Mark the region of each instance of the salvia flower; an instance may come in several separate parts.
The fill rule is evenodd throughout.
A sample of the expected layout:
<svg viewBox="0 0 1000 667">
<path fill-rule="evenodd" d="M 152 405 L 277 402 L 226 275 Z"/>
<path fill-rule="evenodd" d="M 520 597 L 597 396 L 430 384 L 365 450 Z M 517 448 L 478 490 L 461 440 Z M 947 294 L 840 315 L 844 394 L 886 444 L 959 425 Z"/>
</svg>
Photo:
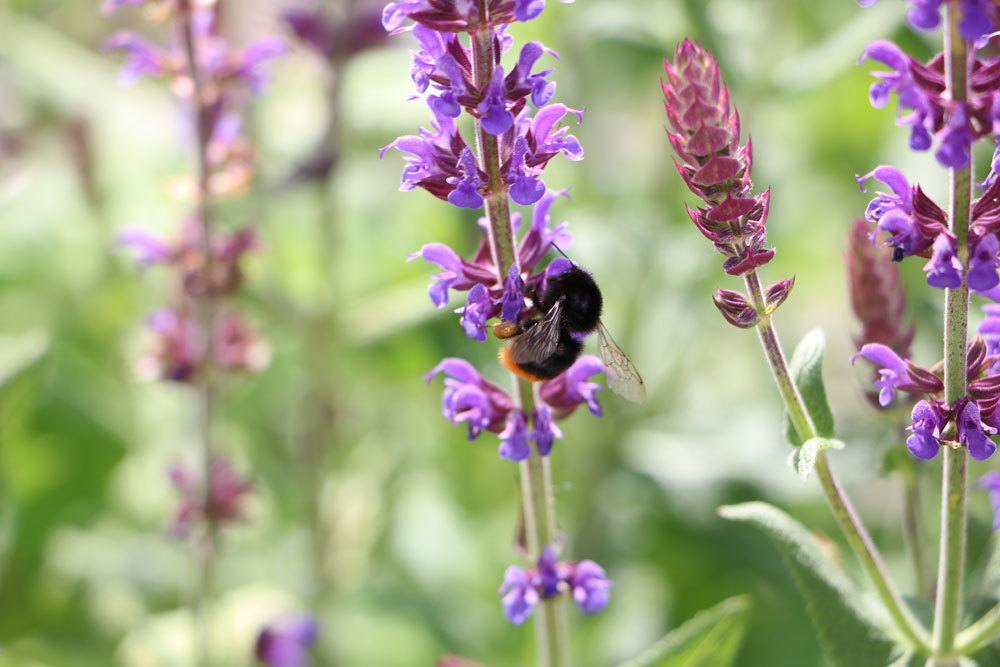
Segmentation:
<svg viewBox="0 0 1000 667">
<path fill-rule="evenodd" d="M 293 614 L 281 618 L 261 629 L 255 645 L 255 654 L 258 660 L 270 667 L 307 667 L 310 663 L 309 650 L 318 639 L 318 626 L 314 618 L 305 614 Z"/>
<path fill-rule="evenodd" d="M 954 241 L 946 234 L 942 233 L 934 240 L 932 258 L 924 265 L 924 270 L 927 274 L 927 282 L 930 286 L 938 288 L 960 288 L 963 282 L 962 271 L 962 266 L 955 253 Z"/>
<path fill-rule="evenodd" d="M 947 232 L 947 218 L 945 212 L 917 186 L 913 186 L 901 171 L 891 166 L 883 165 L 877 167 L 867 174 L 856 178 L 863 192 L 867 180 L 874 178 L 890 187 L 891 193 L 878 192 L 866 208 L 865 219 L 876 225 L 870 237 L 874 240 L 884 237 L 884 244 L 892 247 L 894 261 L 899 261 L 910 255 L 925 255 L 939 235 Z"/>
<path fill-rule="evenodd" d="M 994 511 L 993 529 L 996 531 L 1000 530 L 1000 472 L 990 472 L 983 476 L 979 481 L 979 485 L 988 493 L 990 501 Z"/>
<path fill-rule="evenodd" d="M 983 422 L 980 409 L 975 401 L 969 400 L 962 407 L 957 418 L 957 428 L 960 442 L 967 447 L 970 455 L 977 460 L 986 460 L 996 451 L 996 445 L 989 436 L 997 433 L 997 429 Z"/>
<path fill-rule="evenodd" d="M 189 535 L 194 524 L 199 521 L 206 521 L 218 526 L 242 520 L 245 516 L 245 498 L 253 488 L 251 482 L 239 474 L 230 460 L 222 456 L 216 456 L 211 463 L 209 471 L 209 495 L 205 497 L 204 480 L 198 478 L 197 474 L 179 463 L 170 469 L 169 476 L 175 488 L 182 496 L 182 502 L 176 513 L 171 529 L 172 534 L 181 538 Z"/>
<path fill-rule="evenodd" d="M 970 68 L 968 99 L 962 102 L 952 101 L 946 91 L 943 54 L 939 54 L 925 63 L 908 55 L 891 41 L 878 40 L 868 45 L 861 57 L 861 62 L 871 59 L 885 64 L 890 70 L 873 72 L 877 80 L 870 89 L 870 98 L 874 107 L 885 107 L 891 94 L 896 94 L 901 114 L 898 122 L 911 128 L 910 147 L 919 151 L 929 150 L 936 144 L 935 158 L 945 167 L 961 168 L 969 164 L 972 143 L 992 133 L 1000 112 L 997 92 L 1000 70 L 992 60 L 974 57 Z M 997 7 L 989 0 L 987 7 L 978 0 L 964 1 L 962 29 L 968 39 L 973 40 L 990 32 L 997 16 Z"/>
<path fill-rule="evenodd" d="M 766 228 L 770 199 L 770 190 L 752 195 L 752 146 L 750 141 L 741 146 L 739 113 L 730 106 L 728 89 L 723 85 L 718 64 L 710 52 L 687 38 L 678 45 L 672 61 L 664 60 L 665 80 L 661 81 L 665 108 L 669 123 L 668 138 L 676 154 L 675 165 L 688 188 L 704 202 L 705 206 L 688 210 L 688 215 L 699 230 L 726 258 L 722 268 L 731 275 L 742 275 L 770 262 L 775 250 L 766 247 Z M 748 312 L 739 313 L 739 307 L 723 308 L 719 306 L 725 316 L 739 327 L 751 318 Z"/>
<path fill-rule="evenodd" d="M 943 383 L 937 376 L 900 357 L 896 352 L 887 346 L 879 343 L 871 343 L 863 346 L 852 358 L 852 363 L 861 357 L 877 366 L 879 376 L 874 385 L 879 391 L 879 404 L 883 407 L 887 406 L 895 400 L 897 390 L 925 393 L 936 393 L 943 390 Z"/>
<path fill-rule="evenodd" d="M 943 417 L 939 406 L 929 401 L 924 400 L 917 403 L 912 410 L 910 431 L 911 435 L 907 438 L 906 443 L 909 450 L 915 457 L 923 459 L 931 459 L 936 456 L 940 446 L 939 439 L 943 422 Z"/>
<path fill-rule="evenodd" d="M 532 441 L 541 457 L 549 455 L 555 440 L 563 436 L 555 421 L 567 418 L 580 404 L 586 404 L 591 413 L 597 416 L 601 416 L 601 406 L 596 398 L 601 386 L 589 380 L 595 375 L 607 372 L 601 360 L 589 355 L 582 355 L 570 368 L 557 377 L 539 384 L 535 408 L 530 415 L 519 409 L 506 391 L 482 377 L 469 362 L 456 358 L 447 358 L 424 376 L 428 382 L 441 373 L 445 375 L 445 388 L 442 401 L 442 415 L 454 424 L 466 424 L 469 440 L 475 440 L 485 431 L 497 432 L 500 440 L 499 453 L 502 458 L 513 461 L 520 461 L 530 457 Z"/>
<path fill-rule="evenodd" d="M 526 570 L 516 566 L 509 567 L 500 590 L 505 614 L 511 623 L 519 625 L 529 617 L 540 600 L 553 598 L 563 595 L 570 595 L 584 614 L 597 613 L 607 605 L 613 584 L 607 577 L 604 569 L 593 561 L 587 560 L 578 563 L 559 561 L 556 549 L 550 545 L 543 549 L 535 567 Z"/>
</svg>

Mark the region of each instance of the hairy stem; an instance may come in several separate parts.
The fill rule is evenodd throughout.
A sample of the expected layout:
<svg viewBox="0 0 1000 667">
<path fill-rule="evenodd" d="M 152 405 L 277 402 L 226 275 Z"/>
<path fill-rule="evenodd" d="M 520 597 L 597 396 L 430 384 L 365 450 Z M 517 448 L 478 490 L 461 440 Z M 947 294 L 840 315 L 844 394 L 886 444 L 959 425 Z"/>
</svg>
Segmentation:
<svg viewBox="0 0 1000 667">
<path fill-rule="evenodd" d="M 509 269 L 517 262 L 507 189 L 502 176 L 498 138 L 488 133 L 477 121 L 476 134 L 480 163 L 487 176 L 487 192 L 485 200 L 491 250 L 498 272 L 497 279 L 501 284 Z M 554 544 L 557 540 L 554 502 L 549 459 L 532 452 L 528 459 L 520 463 L 523 506 L 529 558 L 536 560 L 544 547 Z M 564 603 L 558 598 L 542 599 L 535 623 L 539 667 L 568 667 L 569 661 L 568 628 Z M 476 86 L 482 91 L 487 86 L 498 58 L 495 52 L 492 30 L 486 25 L 472 35 L 473 74 Z M 533 397 L 530 383 L 513 376 L 513 399 L 529 415 L 533 408 Z M 480 15 L 487 18 L 488 12 L 485 0 L 479 0 Z"/>
<path fill-rule="evenodd" d="M 955 653 L 959 655 L 972 655 L 980 649 L 1000 638 L 1000 603 L 992 608 L 978 620 L 957 635 L 955 642 Z"/>
<path fill-rule="evenodd" d="M 933 636 L 935 656 L 940 656 L 943 660 L 930 662 L 936 665 L 947 665 L 954 654 L 955 640 L 961 618 L 966 541 L 967 456 L 964 447 L 945 447 L 942 481 L 941 534 Z M 966 395 L 966 357 L 968 306 L 969 298 L 967 286 L 946 290 L 944 324 L 944 370 L 945 400 L 952 406 Z M 967 59 L 966 44 L 958 28 L 961 17 L 955 2 L 946 3 L 945 56 L 945 71 L 950 98 L 958 102 L 965 102 L 967 93 Z M 971 193 L 971 163 L 964 168 L 950 168 L 950 225 L 956 240 L 957 255 L 964 268 L 969 263 L 967 246 Z"/>
<path fill-rule="evenodd" d="M 200 372 L 200 411 L 199 428 L 203 485 L 203 507 L 210 507 L 212 478 L 211 471 L 214 450 L 212 427 L 215 409 L 216 391 L 213 373 L 212 335 L 215 319 L 215 305 L 211 290 L 211 284 L 214 271 L 211 232 L 209 144 L 212 130 L 212 112 L 207 98 L 197 50 L 194 22 L 194 9 L 189 1 L 179 3 L 178 18 L 188 74 L 191 82 L 191 110 L 196 131 L 197 145 L 197 196 L 195 216 L 200 224 L 200 250 L 202 257 L 202 295 L 195 304 L 201 332 L 203 354 Z M 210 645 L 208 609 L 214 575 L 218 538 L 218 532 L 209 512 L 205 512 L 206 526 L 198 590 L 196 595 L 194 617 L 199 638 L 199 664 L 206 667 L 210 664 Z"/>
<path fill-rule="evenodd" d="M 880 554 L 827 460 L 826 451 L 821 451 L 817 458 L 816 471 L 832 511 L 851 548 L 857 556 L 901 634 L 922 654 L 930 653 L 929 634 L 914 616 L 891 581 Z M 769 316 L 764 316 L 756 327 L 773 375 L 795 430 L 802 442 L 817 436 L 816 429 L 790 371 L 779 339 Z M 753 271 L 745 275 L 745 283 L 758 312 L 764 312 L 765 299 L 757 273 Z"/>
</svg>

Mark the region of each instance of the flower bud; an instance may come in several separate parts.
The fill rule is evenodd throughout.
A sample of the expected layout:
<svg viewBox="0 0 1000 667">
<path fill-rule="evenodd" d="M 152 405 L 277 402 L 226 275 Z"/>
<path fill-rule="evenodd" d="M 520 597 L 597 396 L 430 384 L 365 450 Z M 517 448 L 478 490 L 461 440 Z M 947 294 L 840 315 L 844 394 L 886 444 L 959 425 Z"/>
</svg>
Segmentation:
<svg viewBox="0 0 1000 667">
<path fill-rule="evenodd" d="M 766 301 L 768 314 L 777 309 L 786 299 L 794 286 L 795 280 L 795 276 L 779 281 L 769 286 L 766 291 Z"/>
<path fill-rule="evenodd" d="M 713 297 L 713 302 L 728 323 L 739 328 L 750 328 L 756 325 L 759 317 L 755 308 L 741 292 L 723 289 L 719 289 Z"/>
</svg>

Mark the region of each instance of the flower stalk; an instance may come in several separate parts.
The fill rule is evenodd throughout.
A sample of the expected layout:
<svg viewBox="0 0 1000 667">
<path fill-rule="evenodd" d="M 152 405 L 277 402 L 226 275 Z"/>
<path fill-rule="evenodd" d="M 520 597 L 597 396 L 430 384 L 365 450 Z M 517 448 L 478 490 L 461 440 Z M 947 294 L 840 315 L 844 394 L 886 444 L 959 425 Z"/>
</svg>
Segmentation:
<svg viewBox="0 0 1000 667">
<path fill-rule="evenodd" d="M 502 177 L 498 138 L 486 131 L 481 121 L 476 121 L 476 134 L 480 163 L 487 176 L 487 192 L 484 198 L 488 224 L 490 252 L 499 271 L 498 280 L 502 281 L 517 260 L 506 184 Z M 522 497 L 522 508 L 527 536 L 528 558 L 536 561 L 546 546 L 557 543 L 554 495 L 549 460 L 534 450 L 529 457 L 519 463 Z M 542 599 L 540 614 L 535 623 L 538 667 L 567 667 L 569 663 L 569 641 L 565 606 L 560 598 Z M 472 34 L 473 77 L 475 85 L 483 90 L 487 86 L 498 58 L 494 53 L 493 31 L 487 28 Z M 512 397 L 521 410 L 530 415 L 534 407 L 532 384 L 512 374 Z M 479 0 L 480 13 L 487 15 L 486 0 Z"/>
<path fill-rule="evenodd" d="M 933 635 L 935 659 L 931 665 L 948 665 L 955 648 L 955 642 L 961 616 L 966 543 L 967 454 L 964 446 L 945 447 L 942 481 L 941 536 Z M 952 406 L 966 395 L 966 354 L 969 296 L 967 284 L 946 290 L 944 329 L 944 381 L 946 402 Z M 960 31 L 961 14 L 952 2 L 945 5 L 945 74 L 948 92 L 953 101 L 965 103 L 967 96 L 968 60 L 965 40 Z M 963 268 L 969 267 L 968 238 L 972 192 L 971 159 L 965 165 L 950 168 L 950 229 L 956 240 L 957 258 Z"/>
<path fill-rule="evenodd" d="M 178 2 L 178 23 L 184 48 L 187 72 L 192 85 L 191 108 L 193 124 L 196 129 L 196 152 L 197 156 L 195 217 L 199 222 L 199 244 L 203 262 L 204 276 L 214 276 L 214 266 L 212 244 L 212 221 L 210 201 L 210 182 L 211 172 L 208 155 L 212 132 L 211 109 L 205 94 L 194 25 L 194 10 L 189 0 Z M 215 300 L 211 290 L 206 290 L 197 300 L 196 305 L 202 338 L 203 359 L 198 389 L 200 394 L 199 434 L 203 485 L 203 501 L 206 507 L 210 504 L 213 494 L 212 466 L 214 457 L 213 428 L 216 398 L 212 359 L 216 312 Z M 209 608 L 213 585 L 216 555 L 218 550 L 218 527 L 211 514 L 206 513 L 205 540 L 201 546 L 200 579 L 194 602 L 195 610 L 193 617 L 198 638 L 198 664 L 207 667 L 211 664 Z"/>
<path fill-rule="evenodd" d="M 825 451 L 820 451 L 816 461 L 816 471 L 832 511 L 851 548 L 860 561 L 899 631 L 919 653 L 927 655 L 930 651 L 930 638 L 926 630 L 913 614 L 890 579 L 884 562 L 849 498 L 829 464 Z M 802 442 L 818 436 L 816 429 L 792 376 L 780 342 L 770 316 L 761 318 L 756 326 L 764 351 L 793 427 Z M 765 299 L 755 270 L 744 275 L 745 283 L 756 308 L 762 312 Z"/>
</svg>

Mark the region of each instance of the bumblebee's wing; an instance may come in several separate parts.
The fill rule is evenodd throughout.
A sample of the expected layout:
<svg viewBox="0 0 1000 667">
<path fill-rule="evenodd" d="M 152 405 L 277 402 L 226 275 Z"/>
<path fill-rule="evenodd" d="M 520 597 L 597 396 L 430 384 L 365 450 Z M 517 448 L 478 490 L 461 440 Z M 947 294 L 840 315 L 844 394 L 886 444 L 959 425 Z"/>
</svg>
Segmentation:
<svg viewBox="0 0 1000 667">
<path fill-rule="evenodd" d="M 608 385 L 616 393 L 630 401 L 641 402 L 645 400 L 646 392 L 644 382 L 634 365 L 631 361 L 615 342 L 603 324 L 603 322 L 599 322 L 598 329 L 598 336 L 599 354 L 603 362 L 608 369 Z"/>
<path fill-rule="evenodd" d="M 549 310 L 543 318 L 523 333 L 514 338 L 511 344 L 510 354 L 513 361 L 518 365 L 543 363 L 555 352 L 560 338 L 563 306 L 561 299 Z"/>
</svg>

